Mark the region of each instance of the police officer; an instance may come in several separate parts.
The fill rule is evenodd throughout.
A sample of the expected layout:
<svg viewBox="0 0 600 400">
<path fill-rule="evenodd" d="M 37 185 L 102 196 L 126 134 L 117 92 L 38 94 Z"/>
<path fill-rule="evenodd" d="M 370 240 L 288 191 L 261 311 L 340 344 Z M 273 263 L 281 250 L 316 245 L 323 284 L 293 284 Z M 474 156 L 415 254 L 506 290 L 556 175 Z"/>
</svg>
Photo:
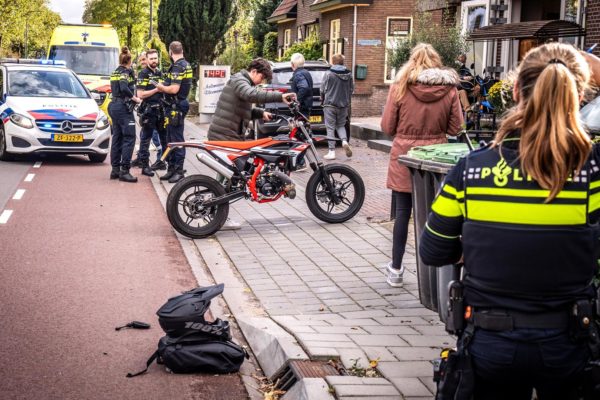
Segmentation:
<svg viewBox="0 0 600 400">
<path fill-rule="evenodd" d="M 110 175 L 110 179 L 118 179 L 125 182 L 137 182 L 137 178 L 131 175 L 129 171 L 136 138 L 135 126 L 135 122 L 133 114 L 133 107 L 135 103 L 139 103 L 140 99 L 134 95 L 135 87 L 135 76 L 131 68 L 132 62 L 132 57 L 127 47 L 123 47 L 119 56 L 119 65 L 110 77 L 112 96 L 111 104 L 109 104 L 108 111 L 111 118 L 111 132 L 112 136 L 111 147 L 111 158 L 112 170 Z"/>
<path fill-rule="evenodd" d="M 597 261 L 600 251 L 597 223 L 600 218 L 600 147 L 592 144 L 579 120 L 579 106 L 590 77 L 590 70 L 582 55 L 571 46 L 560 43 L 549 43 L 531 50 L 520 65 L 514 91 L 518 104 L 504 119 L 494 142 L 485 148 L 472 152 L 450 171 L 433 205 L 420 244 L 420 253 L 424 263 L 439 266 L 457 262 L 463 253 L 465 265 L 464 301 L 467 305 L 467 325 L 459 345 L 468 334 L 470 342 L 467 348 L 471 358 L 474 372 L 474 399 L 492 399 L 531 400 L 534 387 L 539 399 L 578 399 L 577 392 L 589 354 L 586 337 L 590 332 L 590 300 L 593 296 L 592 279 L 598 269 Z"/>
<path fill-rule="evenodd" d="M 161 101 L 162 95 L 154 85 L 153 83 L 159 83 L 163 81 L 162 73 L 158 68 L 158 52 L 154 48 L 146 51 L 147 66 L 138 74 L 137 89 L 137 94 L 143 101 L 140 107 L 143 111 L 140 116 L 140 123 L 142 127 L 140 138 L 140 144 L 138 157 L 140 161 L 143 175 L 151 176 L 155 175 L 149 164 L 149 147 L 152 137 L 154 131 L 157 130 L 160 140 L 161 148 L 166 148 L 166 130 L 164 126 L 164 121 L 163 114 L 161 110 Z M 159 169 L 161 161 L 159 159 L 153 166 Z"/>
<path fill-rule="evenodd" d="M 187 98 L 191 88 L 192 82 L 192 69 L 190 65 L 184 58 L 182 44 L 176 40 L 169 45 L 169 54 L 173 62 L 166 75 L 164 82 L 158 84 L 157 89 L 165 95 L 165 100 L 168 105 L 165 111 L 165 115 L 167 127 L 167 142 L 184 142 L 184 120 L 189 110 L 189 104 Z M 171 151 L 168 158 L 168 166 L 167 173 L 159 178 L 162 180 L 167 180 L 171 183 L 179 182 L 184 176 L 184 172 L 183 168 L 185 157 L 185 148 L 179 148 Z"/>
</svg>

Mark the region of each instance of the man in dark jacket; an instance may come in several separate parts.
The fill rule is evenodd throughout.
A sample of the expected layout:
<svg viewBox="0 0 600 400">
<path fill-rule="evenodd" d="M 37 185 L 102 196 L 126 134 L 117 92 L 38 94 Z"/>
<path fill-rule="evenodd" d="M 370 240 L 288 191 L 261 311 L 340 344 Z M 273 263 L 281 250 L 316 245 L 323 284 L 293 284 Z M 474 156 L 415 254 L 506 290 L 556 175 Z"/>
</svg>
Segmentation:
<svg viewBox="0 0 600 400">
<path fill-rule="evenodd" d="M 260 108 L 253 107 L 253 103 L 263 104 L 283 101 L 287 104 L 295 99 L 295 95 L 291 93 L 269 92 L 260 90 L 257 86 L 266 80 L 270 80 L 272 76 L 271 66 L 266 60 L 259 58 L 252 61 L 246 70 L 241 71 L 233 75 L 226 85 L 219 98 L 213 120 L 208 131 L 208 139 L 219 141 L 243 141 L 245 129 L 251 119 L 263 119 L 267 121 L 271 120 L 271 114 Z"/>
<path fill-rule="evenodd" d="M 331 160 L 335 159 L 335 138 L 336 130 L 340 138 L 347 157 L 352 157 L 352 151 L 348 141 L 348 136 L 345 128 L 347 120 L 351 97 L 354 87 L 352 73 L 343 65 L 345 57 L 341 54 L 336 54 L 332 56 L 332 66 L 323 79 L 320 92 L 323 105 L 325 124 L 329 140 L 328 144 L 329 150 L 328 154 L 324 156 L 324 159 Z"/>
<path fill-rule="evenodd" d="M 291 57 L 291 64 L 293 72 L 291 83 L 291 92 L 296 93 L 300 108 L 300 112 L 308 118 L 309 118 L 312 107 L 313 99 L 313 82 L 311 74 L 304 67 L 305 59 L 303 55 L 299 53 L 294 53 Z"/>
</svg>

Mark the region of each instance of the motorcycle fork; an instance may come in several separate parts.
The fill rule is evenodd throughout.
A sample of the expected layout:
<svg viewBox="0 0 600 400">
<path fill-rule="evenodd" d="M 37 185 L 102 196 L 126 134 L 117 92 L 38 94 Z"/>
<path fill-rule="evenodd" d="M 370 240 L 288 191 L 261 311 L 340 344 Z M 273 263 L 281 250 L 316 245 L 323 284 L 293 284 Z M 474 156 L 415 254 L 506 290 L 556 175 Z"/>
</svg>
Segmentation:
<svg viewBox="0 0 600 400">
<path fill-rule="evenodd" d="M 307 137 L 310 145 L 310 149 L 312 157 L 315 161 L 311 163 L 311 168 L 316 172 L 320 173 L 324 181 L 329 194 L 336 205 L 340 204 L 341 202 L 335 191 L 335 188 L 332 181 L 330 177 L 325 170 L 323 161 L 320 158 L 313 141 L 311 137 L 305 133 L 305 137 Z"/>
</svg>

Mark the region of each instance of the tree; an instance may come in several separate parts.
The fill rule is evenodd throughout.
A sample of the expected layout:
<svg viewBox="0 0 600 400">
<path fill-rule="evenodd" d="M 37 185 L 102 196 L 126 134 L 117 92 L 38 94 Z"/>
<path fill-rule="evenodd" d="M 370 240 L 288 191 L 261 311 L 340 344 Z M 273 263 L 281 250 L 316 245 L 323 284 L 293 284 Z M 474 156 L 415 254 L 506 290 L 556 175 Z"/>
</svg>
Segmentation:
<svg viewBox="0 0 600 400">
<path fill-rule="evenodd" d="M 277 28 L 276 24 L 271 24 L 267 22 L 267 18 L 271 16 L 279 4 L 281 0 L 262 0 L 259 4 L 254 17 L 252 25 L 250 29 L 250 34 L 254 41 L 257 52 L 257 56 L 261 56 L 269 58 L 264 53 L 264 44 L 266 36 L 269 32 L 276 32 Z"/>
<path fill-rule="evenodd" d="M 218 43 L 221 41 L 231 22 L 232 2 L 228 0 L 162 0 L 158 9 L 158 32 L 161 39 L 167 45 L 173 41 L 181 41 L 186 57 L 190 62 L 207 64 L 214 60 Z"/>
<path fill-rule="evenodd" d="M 27 52 L 41 57 L 46 51 L 53 30 L 60 22 L 60 16 L 49 9 L 47 0 L 0 0 L 0 51 L 1 55 L 26 56 L 23 51 L 27 48 Z M 27 47 L 25 44 L 26 30 L 27 32 Z"/>
<path fill-rule="evenodd" d="M 124 44 L 134 51 L 141 48 L 146 39 L 149 26 L 149 0 L 86 0 L 83 17 L 82 18 L 85 23 L 111 23 L 118 33 L 121 40 L 125 39 Z"/>
<path fill-rule="evenodd" d="M 395 46 L 388 54 L 388 64 L 391 69 L 397 69 L 409 59 L 412 48 L 419 43 L 430 43 L 436 50 L 442 59 L 443 65 L 454 67 L 455 61 L 459 55 L 466 52 L 468 48 L 467 42 L 461 33 L 460 28 L 447 22 L 447 18 L 449 18 L 448 14 L 444 13 L 442 24 L 437 24 L 432 21 L 431 13 L 425 12 L 420 12 L 415 15 L 414 22 L 414 32 L 406 39 L 398 39 Z"/>
</svg>

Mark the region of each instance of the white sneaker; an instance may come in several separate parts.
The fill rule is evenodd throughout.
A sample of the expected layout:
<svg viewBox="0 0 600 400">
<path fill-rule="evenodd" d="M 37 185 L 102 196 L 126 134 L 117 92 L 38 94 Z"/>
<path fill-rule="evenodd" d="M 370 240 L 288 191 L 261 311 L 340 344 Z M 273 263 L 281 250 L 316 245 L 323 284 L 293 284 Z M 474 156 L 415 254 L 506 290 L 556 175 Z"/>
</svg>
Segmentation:
<svg viewBox="0 0 600 400">
<path fill-rule="evenodd" d="M 322 157 L 326 160 L 334 160 L 336 157 L 335 151 L 333 150 L 329 150 L 329 152 L 324 156 Z"/>
<path fill-rule="evenodd" d="M 392 260 L 386 266 L 387 273 L 387 277 L 386 281 L 390 287 L 403 287 L 403 280 L 404 266 L 402 266 L 400 270 L 392 267 Z"/>
<path fill-rule="evenodd" d="M 342 140 L 342 146 L 345 151 L 347 157 L 352 157 L 352 150 L 348 142 L 344 140 L 343 142 Z"/>
<path fill-rule="evenodd" d="M 237 230 L 241 229 L 241 224 L 229 218 L 227 218 L 225 223 L 221 228 L 220 230 L 223 231 L 233 230 Z"/>
</svg>

